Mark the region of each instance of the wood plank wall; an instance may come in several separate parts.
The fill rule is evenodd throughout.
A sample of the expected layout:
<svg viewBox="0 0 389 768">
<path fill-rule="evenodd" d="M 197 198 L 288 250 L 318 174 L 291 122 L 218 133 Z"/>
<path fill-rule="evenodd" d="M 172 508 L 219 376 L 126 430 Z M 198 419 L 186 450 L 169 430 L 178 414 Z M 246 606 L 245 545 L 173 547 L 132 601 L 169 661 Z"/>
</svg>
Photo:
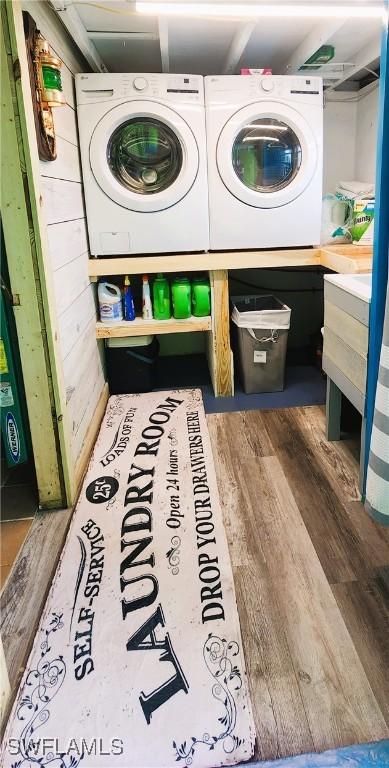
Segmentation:
<svg viewBox="0 0 389 768">
<path fill-rule="evenodd" d="M 95 332 L 96 313 L 95 289 L 88 276 L 88 263 L 89 253 L 76 116 L 74 77 L 77 72 L 88 71 L 87 66 L 65 29 L 48 3 L 37 0 L 24 0 L 21 7 L 29 12 L 53 50 L 62 59 L 62 83 L 67 105 L 53 109 L 57 144 L 57 159 L 52 162 L 40 161 L 41 175 L 41 190 L 47 227 L 50 261 L 52 267 L 67 406 L 71 430 L 71 451 L 75 464 L 80 456 L 88 427 L 101 395 L 105 382 L 102 342 L 96 343 Z"/>
</svg>

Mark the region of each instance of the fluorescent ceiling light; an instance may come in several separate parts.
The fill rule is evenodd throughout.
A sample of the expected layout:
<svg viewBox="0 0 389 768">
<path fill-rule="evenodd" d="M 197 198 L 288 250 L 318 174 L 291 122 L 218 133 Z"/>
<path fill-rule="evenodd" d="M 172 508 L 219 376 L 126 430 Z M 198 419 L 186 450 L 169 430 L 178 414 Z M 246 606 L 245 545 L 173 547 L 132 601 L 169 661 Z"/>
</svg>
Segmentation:
<svg viewBox="0 0 389 768">
<path fill-rule="evenodd" d="M 272 141 L 279 142 L 280 140 L 279 138 L 270 136 L 248 136 L 243 138 L 243 142 L 260 141 Z"/>
<path fill-rule="evenodd" d="M 257 129 L 263 127 L 267 128 L 271 127 L 272 130 L 284 131 L 288 131 L 289 130 L 288 126 L 269 125 L 268 123 L 264 123 L 256 122 L 258 123 L 249 124 L 245 127 L 251 129 Z"/>
<path fill-rule="evenodd" d="M 180 2 L 136 1 L 136 11 L 143 14 L 189 16 L 248 17 L 278 17 L 331 18 L 382 18 L 384 14 L 383 5 L 350 5 L 342 4 L 336 5 L 325 4 L 317 5 L 312 3 L 298 4 L 284 4 L 236 3 L 215 2 L 211 3 L 193 2 Z"/>
</svg>

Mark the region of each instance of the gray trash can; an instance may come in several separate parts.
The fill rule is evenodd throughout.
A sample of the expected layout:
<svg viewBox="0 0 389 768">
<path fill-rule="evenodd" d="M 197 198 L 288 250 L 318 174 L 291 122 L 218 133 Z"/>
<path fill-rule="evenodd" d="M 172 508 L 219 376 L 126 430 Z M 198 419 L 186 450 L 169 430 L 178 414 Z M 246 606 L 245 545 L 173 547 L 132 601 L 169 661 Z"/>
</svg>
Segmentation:
<svg viewBox="0 0 389 768">
<path fill-rule="evenodd" d="M 232 314 L 231 318 L 236 330 L 237 361 L 244 390 L 246 394 L 283 391 L 284 387 L 286 353 L 291 311 L 287 306 L 271 295 L 261 295 L 259 296 L 240 296 L 232 297 Z"/>
</svg>

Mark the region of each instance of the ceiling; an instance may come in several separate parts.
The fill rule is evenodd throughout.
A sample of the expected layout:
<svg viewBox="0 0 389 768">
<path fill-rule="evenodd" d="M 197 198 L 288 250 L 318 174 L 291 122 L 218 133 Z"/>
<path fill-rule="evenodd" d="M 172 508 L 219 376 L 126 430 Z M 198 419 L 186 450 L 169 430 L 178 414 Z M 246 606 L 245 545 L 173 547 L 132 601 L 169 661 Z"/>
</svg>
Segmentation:
<svg viewBox="0 0 389 768">
<path fill-rule="evenodd" d="M 71 33 L 76 18 L 83 26 L 94 63 L 93 68 L 117 72 L 155 72 L 168 71 L 175 73 L 204 74 L 239 73 L 241 67 L 271 67 L 276 74 L 294 73 L 322 44 L 332 44 L 335 48 L 335 56 L 330 65 L 320 71 L 328 85 L 346 87 L 346 81 L 359 81 L 366 73 L 366 68 L 376 67 L 379 53 L 381 23 L 379 19 L 324 19 L 300 18 L 296 20 L 288 18 L 237 19 L 139 15 L 135 10 L 135 2 L 124 0 L 64 0 L 53 3 Z"/>
</svg>

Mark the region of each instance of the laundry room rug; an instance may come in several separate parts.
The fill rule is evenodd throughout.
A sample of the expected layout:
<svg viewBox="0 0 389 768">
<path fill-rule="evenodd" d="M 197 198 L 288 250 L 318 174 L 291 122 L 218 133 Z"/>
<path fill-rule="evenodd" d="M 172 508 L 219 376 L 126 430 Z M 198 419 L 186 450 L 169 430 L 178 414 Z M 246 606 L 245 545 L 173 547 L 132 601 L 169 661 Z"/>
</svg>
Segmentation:
<svg viewBox="0 0 389 768">
<path fill-rule="evenodd" d="M 111 397 L 22 682 L 5 733 L 1 765 L 5 768 L 64 768 L 91 767 L 161 768 L 174 765 L 208 767 L 239 763 L 252 757 L 255 736 L 231 566 L 218 496 L 213 460 L 200 390 L 179 390 Z"/>
</svg>

